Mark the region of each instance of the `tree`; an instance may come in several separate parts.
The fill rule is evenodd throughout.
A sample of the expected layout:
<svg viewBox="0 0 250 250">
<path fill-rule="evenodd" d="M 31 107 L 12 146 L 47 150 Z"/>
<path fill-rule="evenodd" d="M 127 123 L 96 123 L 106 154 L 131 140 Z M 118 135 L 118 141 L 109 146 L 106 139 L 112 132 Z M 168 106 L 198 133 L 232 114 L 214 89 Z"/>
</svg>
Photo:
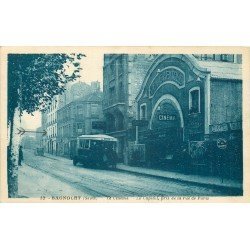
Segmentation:
<svg viewBox="0 0 250 250">
<path fill-rule="evenodd" d="M 80 61 L 84 55 L 82 54 L 8 54 L 8 123 L 9 135 L 8 158 L 8 189 L 9 197 L 16 197 L 18 192 L 18 160 L 20 137 L 15 133 L 20 122 L 22 114 L 25 111 L 30 114 L 37 110 L 43 111 L 46 110 L 55 95 L 61 94 L 65 89 L 67 83 L 74 81 L 79 78 L 81 69 L 80 65 Z"/>
</svg>

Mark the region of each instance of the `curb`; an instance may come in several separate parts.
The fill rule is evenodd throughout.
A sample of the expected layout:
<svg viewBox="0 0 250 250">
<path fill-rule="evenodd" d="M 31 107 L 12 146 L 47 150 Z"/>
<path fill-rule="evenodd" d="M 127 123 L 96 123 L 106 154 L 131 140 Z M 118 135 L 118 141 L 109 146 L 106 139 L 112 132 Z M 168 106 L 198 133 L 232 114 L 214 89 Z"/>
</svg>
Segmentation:
<svg viewBox="0 0 250 250">
<path fill-rule="evenodd" d="M 229 196 L 233 196 L 231 195 L 238 196 L 242 196 L 243 194 L 243 190 L 242 188 L 234 187 L 222 186 L 222 185 L 206 183 L 197 182 L 195 181 L 183 180 L 179 178 L 168 177 L 164 176 L 157 175 L 146 173 L 137 172 L 132 170 L 130 170 L 120 169 L 118 166 L 117 169 L 118 170 L 122 172 L 128 172 L 136 174 L 142 176 L 152 177 L 164 180 L 167 180 L 184 184 L 189 184 L 207 188 L 219 190 L 226 193 Z"/>
<path fill-rule="evenodd" d="M 141 176 L 152 177 L 157 178 L 163 180 L 168 180 L 174 182 L 176 182 L 182 184 L 189 184 L 197 186 L 202 187 L 219 190 L 226 195 L 231 196 L 242 196 L 243 194 L 243 187 L 240 188 L 236 187 L 222 186 L 222 185 L 207 183 L 203 183 L 195 181 L 189 180 L 185 180 L 178 178 L 169 177 L 147 173 L 143 173 L 131 170 L 119 168 L 119 166 L 117 166 L 116 171 L 124 172 L 129 173 L 127 172 L 132 173 Z M 44 157 L 54 160 L 59 160 L 55 157 L 51 157 L 44 155 Z"/>
</svg>

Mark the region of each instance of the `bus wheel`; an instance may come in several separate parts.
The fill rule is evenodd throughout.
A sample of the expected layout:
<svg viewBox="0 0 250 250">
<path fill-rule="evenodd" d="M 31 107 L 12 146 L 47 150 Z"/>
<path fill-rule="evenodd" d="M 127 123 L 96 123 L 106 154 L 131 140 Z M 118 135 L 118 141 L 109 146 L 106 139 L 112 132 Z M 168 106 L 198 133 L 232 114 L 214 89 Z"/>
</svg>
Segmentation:
<svg viewBox="0 0 250 250">
<path fill-rule="evenodd" d="M 75 158 L 73 158 L 73 165 L 76 166 L 77 164 L 77 159 Z"/>
</svg>

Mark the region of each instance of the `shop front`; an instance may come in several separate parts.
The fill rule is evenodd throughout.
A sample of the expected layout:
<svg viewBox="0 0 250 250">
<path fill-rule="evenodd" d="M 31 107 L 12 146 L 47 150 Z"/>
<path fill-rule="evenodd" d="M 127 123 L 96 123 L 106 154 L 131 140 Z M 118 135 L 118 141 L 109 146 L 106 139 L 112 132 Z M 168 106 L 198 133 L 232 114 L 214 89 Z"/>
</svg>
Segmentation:
<svg viewBox="0 0 250 250">
<path fill-rule="evenodd" d="M 214 167 L 218 161 L 221 164 L 224 171 L 224 176 L 228 178 L 242 180 L 243 174 L 243 167 L 242 169 L 243 161 L 243 151 L 242 128 L 242 121 L 232 122 L 210 125 L 210 132 L 208 140 L 208 155 L 210 158 L 210 162 Z M 218 174 L 218 169 L 212 167 L 213 174 Z"/>
<path fill-rule="evenodd" d="M 145 151 L 145 163 L 155 166 L 163 166 L 167 168 L 172 164 L 177 170 L 182 170 L 194 174 L 203 174 L 223 176 L 233 179 L 237 178 L 241 180 L 243 167 L 242 158 L 242 97 L 242 80 L 241 65 L 233 62 L 217 62 L 215 63 L 210 61 L 202 62 L 198 60 L 192 55 L 187 55 L 179 54 L 173 55 L 163 54 L 157 56 L 146 74 L 139 93 L 136 99 L 137 109 L 137 121 L 144 120 L 143 126 L 137 126 L 137 138 L 136 143 L 140 145 L 144 145 Z"/>
<path fill-rule="evenodd" d="M 176 168 L 186 161 L 182 155 L 189 155 L 189 142 L 192 140 L 204 140 L 205 128 L 205 118 L 206 114 L 205 107 L 205 88 L 207 81 L 207 73 L 205 69 L 199 67 L 193 58 L 187 55 L 159 55 L 154 62 L 148 72 L 145 78 L 138 96 L 137 97 L 137 120 L 148 120 L 148 125 L 140 127 L 138 129 L 139 144 L 144 144 L 147 164 L 155 166 L 176 167 Z"/>
<path fill-rule="evenodd" d="M 47 153 L 56 155 L 57 151 L 57 147 L 56 138 L 52 138 L 48 140 L 47 145 Z"/>
<path fill-rule="evenodd" d="M 146 156 L 146 161 L 153 165 L 158 164 L 162 164 L 173 161 L 176 154 L 180 149 L 183 144 L 183 119 L 181 111 L 179 106 L 176 106 L 176 103 L 173 98 L 164 96 L 156 104 L 151 117 L 149 124 L 150 129 L 145 131 L 140 131 L 139 136 L 140 142 L 146 146 L 145 149 L 147 151 Z"/>
</svg>

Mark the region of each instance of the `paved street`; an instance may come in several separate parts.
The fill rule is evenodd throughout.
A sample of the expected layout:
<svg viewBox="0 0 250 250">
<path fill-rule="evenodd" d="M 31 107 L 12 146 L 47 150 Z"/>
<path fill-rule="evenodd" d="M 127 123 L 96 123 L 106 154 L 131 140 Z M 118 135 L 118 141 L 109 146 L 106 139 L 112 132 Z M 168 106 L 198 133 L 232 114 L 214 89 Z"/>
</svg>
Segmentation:
<svg viewBox="0 0 250 250">
<path fill-rule="evenodd" d="M 73 167 L 72 161 L 68 159 L 53 156 L 53 158 L 48 155 L 44 157 L 34 155 L 33 151 L 29 150 L 24 150 L 24 163 L 19 172 L 19 190 L 22 196 L 38 198 L 37 196 L 45 195 L 46 197 L 56 195 L 79 195 L 85 197 L 133 197 L 156 196 L 219 196 L 224 194 L 220 190 L 212 188 L 206 188 L 190 184 L 177 182 L 169 180 L 118 169 L 116 170 L 99 169 L 88 167 L 84 167 L 79 164 Z"/>
</svg>

